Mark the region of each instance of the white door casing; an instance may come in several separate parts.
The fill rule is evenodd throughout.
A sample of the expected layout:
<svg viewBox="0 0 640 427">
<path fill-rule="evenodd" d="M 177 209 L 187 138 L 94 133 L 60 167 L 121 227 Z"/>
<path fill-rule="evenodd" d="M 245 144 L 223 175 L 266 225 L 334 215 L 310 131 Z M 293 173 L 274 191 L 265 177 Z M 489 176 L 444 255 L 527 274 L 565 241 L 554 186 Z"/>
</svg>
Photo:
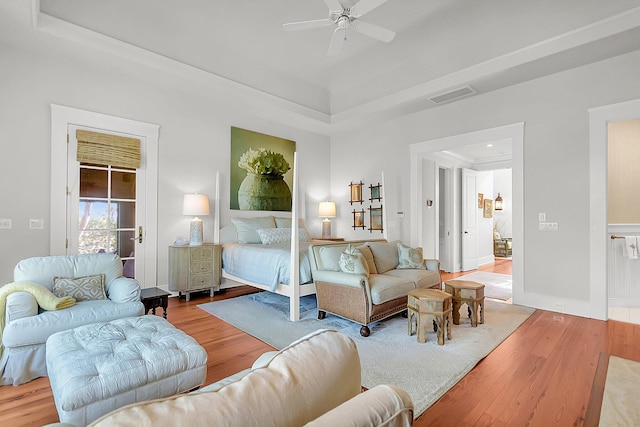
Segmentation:
<svg viewBox="0 0 640 427">
<path fill-rule="evenodd" d="M 479 265 L 478 256 L 478 239 L 477 230 L 478 226 L 477 209 L 477 172 L 473 170 L 462 168 L 462 210 L 461 214 L 462 222 L 461 226 L 462 234 L 461 242 L 462 248 L 462 271 L 467 271 L 477 269 Z"/>
<path fill-rule="evenodd" d="M 131 135 L 145 142 L 141 146 L 141 169 L 144 169 L 144 178 L 137 182 L 139 190 L 144 197 L 144 203 L 136 207 L 142 211 L 136 215 L 137 224 L 143 225 L 144 245 L 136 245 L 136 251 L 144 249 L 140 262 L 136 262 L 136 277 L 143 287 L 155 286 L 157 274 L 157 170 L 159 125 L 151 124 L 63 106 L 51 104 L 51 127 L 52 140 L 51 163 L 51 214 L 50 255 L 63 255 L 68 253 L 68 239 L 72 231 L 68 221 L 68 210 L 73 203 L 69 201 L 67 184 L 68 152 L 67 133 L 71 126 L 78 126 L 108 133 Z"/>
</svg>

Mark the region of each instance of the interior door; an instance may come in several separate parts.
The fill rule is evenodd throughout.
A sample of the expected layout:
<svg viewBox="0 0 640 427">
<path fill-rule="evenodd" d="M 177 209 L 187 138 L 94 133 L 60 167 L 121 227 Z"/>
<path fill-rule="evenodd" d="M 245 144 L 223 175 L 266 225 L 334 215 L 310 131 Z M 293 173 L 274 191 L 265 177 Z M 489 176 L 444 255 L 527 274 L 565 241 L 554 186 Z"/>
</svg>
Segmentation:
<svg viewBox="0 0 640 427">
<path fill-rule="evenodd" d="M 76 158 L 78 143 L 76 137 L 77 126 L 69 125 L 68 129 L 69 143 L 68 147 L 67 206 L 67 254 L 77 254 L 103 252 L 118 254 L 123 262 L 123 274 L 127 277 L 135 278 L 141 283 L 145 283 L 145 250 L 145 200 L 144 187 L 145 174 L 144 161 L 139 169 L 120 168 L 109 165 L 79 163 Z M 104 130 L 81 127 L 94 132 L 116 134 Z M 144 138 L 117 133 L 118 136 L 132 137 L 140 139 L 140 145 L 144 144 Z"/>
<path fill-rule="evenodd" d="M 478 254 L 478 242 L 477 229 L 478 225 L 477 202 L 478 198 L 477 193 L 477 172 L 469 169 L 462 169 L 462 225 L 462 236 L 461 240 L 462 252 L 462 271 L 477 269 L 479 265 Z"/>
</svg>

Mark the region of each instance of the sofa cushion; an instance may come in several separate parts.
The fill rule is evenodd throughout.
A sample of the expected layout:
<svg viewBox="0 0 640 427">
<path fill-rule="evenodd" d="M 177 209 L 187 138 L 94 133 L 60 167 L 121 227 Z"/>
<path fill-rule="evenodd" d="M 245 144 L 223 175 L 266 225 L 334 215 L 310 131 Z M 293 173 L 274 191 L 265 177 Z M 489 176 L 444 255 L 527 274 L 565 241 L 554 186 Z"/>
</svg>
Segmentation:
<svg viewBox="0 0 640 427">
<path fill-rule="evenodd" d="M 276 225 L 273 216 L 266 216 L 268 217 L 248 218 L 231 218 L 231 220 L 235 226 L 238 240 L 239 243 L 244 244 L 260 244 L 261 242 L 257 229 L 274 228 Z"/>
<path fill-rule="evenodd" d="M 378 274 L 373 256 L 373 252 L 372 254 L 370 247 L 366 245 L 362 245 L 356 247 L 362 254 L 367 264 L 369 271 L 370 274 Z"/>
<path fill-rule="evenodd" d="M 399 242 L 397 244 L 399 257 L 399 261 L 397 269 L 426 269 L 423 257 L 423 251 L 421 247 L 416 248 L 412 248 Z"/>
<path fill-rule="evenodd" d="M 345 251 L 341 253 L 339 261 L 340 270 L 346 273 L 353 274 L 363 274 L 369 277 L 369 270 L 366 262 L 361 252 L 357 248 L 352 248 L 349 244 L 349 246 Z"/>
<path fill-rule="evenodd" d="M 387 274 L 371 274 L 368 279 L 370 288 L 372 304 L 378 305 L 401 297 L 406 297 L 409 291 L 415 289 L 415 284 L 410 278 L 397 277 Z"/>
<path fill-rule="evenodd" d="M 406 279 L 413 281 L 417 289 L 418 288 L 431 288 L 435 287 L 440 290 L 441 286 L 441 277 L 438 272 L 419 269 L 395 269 L 386 272 L 385 275 Z"/>
<path fill-rule="evenodd" d="M 45 311 L 36 316 L 32 316 L 18 319 L 7 324 L 3 332 L 2 340 L 5 347 L 16 347 L 37 344 L 44 344 L 51 334 L 91 323 L 108 321 L 126 317 L 139 316 L 144 314 L 144 305 L 139 301 L 124 303 L 115 303 L 110 300 L 82 301 L 71 307 L 54 311 Z"/>
<path fill-rule="evenodd" d="M 94 254 L 89 254 L 62 256 L 54 256 L 36 257 L 25 259 L 19 262 L 14 269 L 14 281 L 33 281 L 43 285 L 51 291 L 53 288 L 53 277 L 80 277 L 103 273 L 105 274 L 105 283 L 107 286 L 115 279 L 122 276 L 123 266 L 121 260 L 117 254 L 107 253 L 96 253 Z"/>
<path fill-rule="evenodd" d="M 53 294 L 59 297 L 71 296 L 76 302 L 107 299 L 104 282 L 106 277 L 103 273 L 94 275 L 75 278 L 54 277 L 53 282 Z"/>
<path fill-rule="evenodd" d="M 316 260 L 318 263 L 318 270 L 341 271 L 339 264 L 340 257 L 345 247 L 335 246 L 322 246 L 317 249 L 318 258 L 317 256 Z"/>
<path fill-rule="evenodd" d="M 383 274 L 388 271 L 397 267 L 399 260 L 397 245 L 394 241 L 394 243 L 367 243 L 371 250 L 376 266 L 376 270 L 378 274 Z"/>
</svg>

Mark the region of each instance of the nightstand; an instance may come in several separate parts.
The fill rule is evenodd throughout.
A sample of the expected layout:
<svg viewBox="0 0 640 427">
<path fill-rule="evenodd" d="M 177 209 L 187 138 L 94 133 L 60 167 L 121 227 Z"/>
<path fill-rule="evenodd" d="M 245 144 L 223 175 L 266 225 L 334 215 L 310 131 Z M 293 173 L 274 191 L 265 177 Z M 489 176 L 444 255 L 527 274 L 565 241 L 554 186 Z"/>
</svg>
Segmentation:
<svg viewBox="0 0 640 427">
<path fill-rule="evenodd" d="M 180 295 L 185 294 L 186 301 L 190 301 L 190 293 L 209 289 L 211 297 L 218 288 L 221 282 L 221 246 L 209 243 L 205 243 L 200 246 L 181 246 L 173 245 L 169 247 L 169 291 L 178 291 Z"/>
</svg>

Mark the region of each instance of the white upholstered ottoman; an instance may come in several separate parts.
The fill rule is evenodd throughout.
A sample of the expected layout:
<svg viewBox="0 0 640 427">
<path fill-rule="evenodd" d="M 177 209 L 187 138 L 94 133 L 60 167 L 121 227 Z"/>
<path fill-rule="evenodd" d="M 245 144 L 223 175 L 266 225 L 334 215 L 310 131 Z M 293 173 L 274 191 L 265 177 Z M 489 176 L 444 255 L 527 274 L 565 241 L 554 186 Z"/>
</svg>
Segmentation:
<svg viewBox="0 0 640 427">
<path fill-rule="evenodd" d="M 60 421 L 78 426 L 84 426 L 110 411 L 128 404 L 169 396 L 196 388 L 205 382 L 207 353 L 194 339 L 176 328 L 163 318 L 151 315 L 145 315 L 86 325 L 51 335 L 46 344 L 46 355 L 47 371 Z"/>
</svg>

